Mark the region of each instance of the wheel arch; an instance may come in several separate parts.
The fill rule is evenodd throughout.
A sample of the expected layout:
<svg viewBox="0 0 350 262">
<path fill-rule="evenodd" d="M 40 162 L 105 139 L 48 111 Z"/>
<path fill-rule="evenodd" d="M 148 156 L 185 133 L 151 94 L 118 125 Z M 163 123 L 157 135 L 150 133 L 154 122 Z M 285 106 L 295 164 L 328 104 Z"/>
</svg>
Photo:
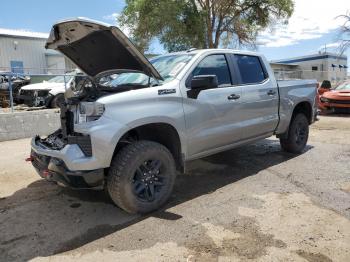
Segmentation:
<svg viewBox="0 0 350 262">
<path fill-rule="evenodd" d="M 292 116 L 290 121 L 292 121 L 293 117 L 299 113 L 300 113 L 304 114 L 307 118 L 310 125 L 312 123 L 313 115 L 313 111 L 311 103 L 307 101 L 303 101 L 296 104 L 296 105 L 293 110 Z"/>
<path fill-rule="evenodd" d="M 184 170 L 184 160 L 182 148 L 182 144 L 181 139 L 179 133 L 176 128 L 172 125 L 168 123 L 162 122 L 155 122 L 153 123 L 143 124 L 132 128 L 124 132 L 118 141 L 115 147 L 112 159 L 122 148 L 128 144 L 138 140 L 147 140 L 159 143 L 166 147 L 172 154 L 174 158 L 176 165 L 177 170 L 182 171 Z"/>
<path fill-rule="evenodd" d="M 306 100 L 296 103 L 289 117 L 283 121 L 289 121 L 287 122 L 286 123 L 285 128 L 283 128 L 283 132 L 278 133 L 275 135 L 279 138 L 284 138 L 288 137 L 289 127 L 294 118 L 298 113 L 302 113 L 303 114 L 307 117 L 309 125 L 312 123 L 313 119 L 313 113 L 312 104 L 308 101 L 304 101 Z"/>
<path fill-rule="evenodd" d="M 57 93 L 56 95 L 52 95 L 48 97 L 46 102 L 45 103 L 47 107 L 54 108 L 57 106 L 55 105 L 53 105 L 54 100 L 56 103 L 56 99 L 57 101 L 58 97 L 62 97 L 63 100 L 64 98 L 64 93 Z"/>
</svg>

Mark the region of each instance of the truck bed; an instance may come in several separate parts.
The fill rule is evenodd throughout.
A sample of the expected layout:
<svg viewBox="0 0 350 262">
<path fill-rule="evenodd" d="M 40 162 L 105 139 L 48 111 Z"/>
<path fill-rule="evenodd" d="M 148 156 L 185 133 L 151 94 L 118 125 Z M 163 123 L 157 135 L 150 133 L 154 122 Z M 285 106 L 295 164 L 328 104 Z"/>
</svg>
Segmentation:
<svg viewBox="0 0 350 262">
<path fill-rule="evenodd" d="M 315 99 L 317 90 L 317 80 L 311 80 L 285 80 L 277 81 L 279 92 L 280 101 L 279 114 L 280 119 L 278 127 L 276 133 L 279 134 L 284 133 L 287 129 L 289 125 L 292 115 L 292 109 L 293 105 L 297 104 L 301 101 L 305 101 L 305 97 L 312 106 L 313 112 L 313 116 L 315 116 L 317 112 L 317 108 Z"/>
</svg>

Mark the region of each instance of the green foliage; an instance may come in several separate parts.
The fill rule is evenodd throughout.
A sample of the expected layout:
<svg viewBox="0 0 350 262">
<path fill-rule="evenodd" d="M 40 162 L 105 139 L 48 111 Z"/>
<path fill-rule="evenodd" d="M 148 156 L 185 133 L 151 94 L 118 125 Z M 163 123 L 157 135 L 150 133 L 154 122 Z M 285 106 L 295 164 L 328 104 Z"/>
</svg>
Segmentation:
<svg viewBox="0 0 350 262">
<path fill-rule="evenodd" d="M 268 27 L 271 23 L 275 23 L 290 17 L 293 11 L 293 4 L 292 0 L 164 0 L 160 1 L 156 0 L 126 0 L 126 6 L 118 20 L 120 24 L 129 28 L 133 37 L 133 41 L 143 52 L 147 49 L 151 40 L 156 36 L 168 51 L 175 51 L 187 49 L 192 47 L 201 48 L 216 48 L 220 46 L 227 46 L 241 44 L 254 44 L 258 32 Z"/>
</svg>

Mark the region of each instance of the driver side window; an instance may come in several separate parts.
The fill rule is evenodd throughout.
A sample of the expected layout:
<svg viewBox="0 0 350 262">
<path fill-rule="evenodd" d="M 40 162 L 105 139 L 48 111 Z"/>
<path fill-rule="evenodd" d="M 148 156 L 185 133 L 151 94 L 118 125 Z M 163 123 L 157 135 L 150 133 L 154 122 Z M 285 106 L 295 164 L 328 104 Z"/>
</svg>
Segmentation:
<svg viewBox="0 0 350 262">
<path fill-rule="evenodd" d="M 229 86 L 233 85 L 232 84 L 229 68 L 226 59 L 225 55 L 221 54 L 216 54 L 218 55 L 210 55 L 206 57 L 201 61 L 199 63 L 192 73 L 191 78 L 195 76 L 202 75 L 216 75 L 218 80 L 219 87 Z"/>
</svg>

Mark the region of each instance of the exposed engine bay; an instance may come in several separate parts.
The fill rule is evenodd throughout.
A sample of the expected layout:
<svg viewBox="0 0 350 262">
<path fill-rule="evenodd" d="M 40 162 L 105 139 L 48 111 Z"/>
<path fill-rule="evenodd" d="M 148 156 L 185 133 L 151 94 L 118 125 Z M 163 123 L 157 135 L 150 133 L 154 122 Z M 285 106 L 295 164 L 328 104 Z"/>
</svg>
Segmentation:
<svg viewBox="0 0 350 262">
<path fill-rule="evenodd" d="M 85 155 L 86 156 L 92 156 L 91 141 L 89 135 L 85 135 L 74 131 L 74 124 L 89 122 L 99 119 L 102 115 L 105 109 L 103 104 L 96 102 L 97 99 L 104 96 L 136 89 L 146 88 L 149 85 L 135 84 L 124 84 L 113 87 L 109 86 L 105 83 L 100 81 L 101 78 L 106 76 L 106 72 L 94 78 L 87 77 L 81 78 L 79 82 L 72 85 L 67 90 L 65 94 L 65 103 L 60 108 L 60 114 L 61 128 L 44 138 L 37 137 L 38 141 L 43 145 L 53 150 L 61 150 L 68 144 L 77 144 Z M 114 71 L 107 73 L 116 73 Z"/>
</svg>

